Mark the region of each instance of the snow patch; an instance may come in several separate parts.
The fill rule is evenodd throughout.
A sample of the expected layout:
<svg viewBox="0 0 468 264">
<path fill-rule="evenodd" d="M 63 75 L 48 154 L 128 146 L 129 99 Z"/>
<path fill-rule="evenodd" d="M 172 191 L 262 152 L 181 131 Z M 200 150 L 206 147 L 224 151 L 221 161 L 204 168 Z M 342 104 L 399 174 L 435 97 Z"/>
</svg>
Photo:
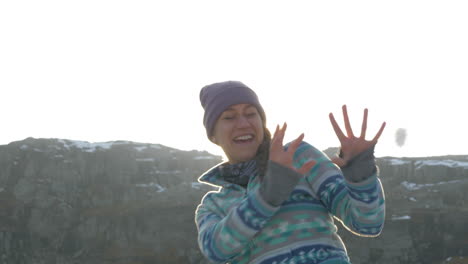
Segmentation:
<svg viewBox="0 0 468 264">
<path fill-rule="evenodd" d="M 460 182 L 463 180 L 454 180 L 450 181 L 434 183 L 421 184 L 413 183 L 405 181 L 402 182 L 401 185 L 410 191 L 413 191 L 428 187 L 432 187 L 440 185 L 451 184 Z"/>
<path fill-rule="evenodd" d="M 153 158 L 137 158 L 136 161 L 141 162 L 153 162 L 156 160 Z"/>
<path fill-rule="evenodd" d="M 195 189 L 200 190 L 201 186 L 205 184 L 198 182 L 192 182 L 191 185 L 191 187 Z"/>
<path fill-rule="evenodd" d="M 392 216 L 392 220 L 395 221 L 405 220 L 409 220 L 412 218 L 408 215 L 404 215 L 406 216 Z"/>
<path fill-rule="evenodd" d="M 415 169 L 420 169 L 425 166 L 444 166 L 452 168 L 458 167 L 467 168 L 468 170 L 468 162 L 464 161 L 459 161 L 447 159 L 445 160 L 419 160 L 414 162 L 415 165 Z M 410 164 L 412 163 L 412 161 L 404 160 L 396 158 L 391 158 L 386 160 L 391 164 L 389 165 L 394 165 L 396 166 Z"/>
<path fill-rule="evenodd" d="M 409 199 L 410 201 L 417 202 L 417 201 L 414 197 L 410 197 Z"/>
<path fill-rule="evenodd" d="M 86 152 L 94 152 L 98 149 L 109 149 L 115 144 L 125 144 L 121 142 L 116 143 L 114 142 L 106 142 L 92 143 L 85 141 L 76 141 L 59 139 L 58 142 L 62 143 L 66 149 L 76 148 L 81 149 Z"/>
<path fill-rule="evenodd" d="M 137 149 L 136 150 L 140 152 L 148 148 L 146 147 L 148 146 L 138 146 L 133 148 Z"/>
<path fill-rule="evenodd" d="M 149 183 L 147 184 L 136 184 L 137 187 L 150 188 L 156 188 L 156 191 L 159 192 L 163 192 L 167 189 L 165 188 L 160 185 L 156 183 Z"/>
<path fill-rule="evenodd" d="M 150 145 L 138 146 L 134 147 L 136 150 L 140 152 L 144 150 L 149 148 L 156 149 L 162 149 L 162 147 L 158 144 L 154 144 Z"/>
<path fill-rule="evenodd" d="M 28 145 L 24 144 L 20 147 L 21 150 L 25 150 L 28 149 Z"/>
<path fill-rule="evenodd" d="M 124 145 L 133 144 L 133 142 L 129 141 L 113 141 L 115 142 L 111 142 L 115 145 Z"/>
<path fill-rule="evenodd" d="M 387 160 L 389 161 L 391 165 L 397 165 L 395 166 L 408 164 L 412 163 L 410 161 L 406 161 L 398 159 L 389 159 L 391 160 Z"/>
<path fill-rule="evenodd" d="M 208 160 L 215 159 L 215 157 L 211 156 L 197 156 L 192 159 L 197 160 Z"/>
<path fill-rule="evenodd" d="M 459 167 L 468 168 L 468 162 L 459 161 L 449 160 L 426 160 L 422 161 L 416 161 L 415 164 L 416 165 L 416 169 L 420 169 L 424 166 L 444 166 L 452 168 Z"/>
<path fill-rule="evenodd" d="M 156 168 L 152 171 L 150 171 L 150 174 L 155 175 L 155 174 L 158 175 L 173 175 L 180 174 L 183 172 L 179 170 L 169 171 L 163 171 L 159 170 Z"/>
</svg>

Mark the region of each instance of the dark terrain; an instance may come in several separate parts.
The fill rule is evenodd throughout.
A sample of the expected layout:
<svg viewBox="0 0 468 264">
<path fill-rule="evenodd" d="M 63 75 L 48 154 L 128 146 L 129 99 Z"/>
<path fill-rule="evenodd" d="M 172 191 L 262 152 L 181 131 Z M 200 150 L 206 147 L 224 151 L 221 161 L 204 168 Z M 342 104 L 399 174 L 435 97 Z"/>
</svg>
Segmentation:
<svg viewBox="0 0 468 264">
<path fill-rule="evenodd" d="M 182 151 L 157 144 L 150 144 L 121 141 L 93 144 L 86 142 L 52 139 L 27 139 L 0 146 L 0 264 L 70 264 L 74 263 L 101 264 L 207 263 L 198 250 L 194 220 L 194 210 L 204 194 L 214 188 L 197 183 L 197 178 L 206 170 L 221 161 L 221 157 L 198 151 Z M 446 157 L 398 158 L 386 157 L 377 159 L 386 196 L 387 212 L 384 232 L 377 238 L 366 238 L 355 236 L 337 223 L 353 263 L 468 263 L 468 156 L 445 156 Z"/>
</svg>

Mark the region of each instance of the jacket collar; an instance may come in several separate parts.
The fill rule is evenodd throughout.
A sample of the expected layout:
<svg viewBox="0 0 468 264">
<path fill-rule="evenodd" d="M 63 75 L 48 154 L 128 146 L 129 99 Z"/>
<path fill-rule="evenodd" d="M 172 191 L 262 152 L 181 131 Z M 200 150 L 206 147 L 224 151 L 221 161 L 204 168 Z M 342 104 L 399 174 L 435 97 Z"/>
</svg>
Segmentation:
<svg viewBox="0 0 468 264">
<path fill-rule="evenodd" d="M 230 187 L 233 185 L 239 185 L 245 187 L 247 186 L 247 184 L 252 177 L 257 174 L 256 164 L 255 160 L 251 160 L 246 162 L 235 164 L 229 164 L 228 162 L 224 162 L 214 166 L 199 177 L 198 181 L 200 182 L 218 187 L 220 186 L 225 187 Z"/>
<path fill-rule="evenodd" d="M 217 187 L 224 186 L 228 183 L 221 178 L 220 167 L 221 167 L 227 163 L 223 162 L 216 165 L 208 170 L 198 178 L 199 182 L 203 183 Z"/>
</svg>

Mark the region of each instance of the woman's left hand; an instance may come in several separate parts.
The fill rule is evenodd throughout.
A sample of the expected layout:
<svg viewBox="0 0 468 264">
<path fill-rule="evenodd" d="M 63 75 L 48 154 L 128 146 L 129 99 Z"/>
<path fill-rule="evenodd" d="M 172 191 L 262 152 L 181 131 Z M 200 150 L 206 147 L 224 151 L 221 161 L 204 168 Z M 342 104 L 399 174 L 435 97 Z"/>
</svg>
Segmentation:
<svg viewBox="0 0 468 264">
<path fill-rule="evenodd" d="M 294 154 L 304 138 L 304 134 L 301 134 L 298 138 L 291 142 L 287 150 L 284 149 L 283 142 L 287 125 L 285 122 L 281 129 L 277 126 L 274 134 L 270 144 L 270 148 L 269 159 L 283 166 L 293 170 L 303 175 L 312 169 L 313 166 L 315 166 L 316 162 L 315 160 L 308 161 L 301 165 L 301 167 L 297 168 L 294 167 L 294 159 L 293 161 Z"/>
<path fill-rule="evenodd" d="M 341 156 L 332 158 L 332 161 L 340 167 L 344 167 L 352 158 L 376 144 L 383 131 L 385 127 L 386 123 L 384 121 L 378 132 L 371 141 L 365 139 L 367 127 L 367 121 L 368 109 L 364 109 L 364 114 L 360 136 L 356 137 L 353 133 L 347 112 L 346 104 L 342 108 L 343 113 L 346 132 L 347 136 L 343 133 L 341 129 L 337 123 L 332 113 L 329 114 L 329 117 L 332 124 L 334 130 L 341 144 Z"/>
</svg>

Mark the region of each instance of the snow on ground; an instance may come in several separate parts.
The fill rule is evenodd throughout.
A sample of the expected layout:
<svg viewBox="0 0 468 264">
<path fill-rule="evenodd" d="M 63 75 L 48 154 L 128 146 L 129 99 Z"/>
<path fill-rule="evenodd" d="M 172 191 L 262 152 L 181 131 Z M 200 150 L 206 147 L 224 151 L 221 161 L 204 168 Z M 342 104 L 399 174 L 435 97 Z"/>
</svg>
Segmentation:
<svg viewBox="0 0 468 264">
<path fill-rule="evenodd" d="M 100 142 L 92 143 L 85 141 L 73 140 L 69 140 L 59 139 L 58 142 L 62 143 L 66 149 L 75 148 L 79 148 L 87 152 L 93 152 L 100 148 L 101 149 L 110 149 L 112 146 L 117 145 L 122 145 L 135 144 L 134 142 L 128 141 L 120 141 L 104 142 Z M 141 151 L 148 148 L 149 147 L 155 149 L 161 149 L 161 145 L 157 144 L 152 144 L 150 145 L 139 145 L 134 147 L 137 151 Z M 27 145 L 24 145 L 20 148 L 24 149 L 28 147 Z"/>
<path fill-rule="evenodd" d="M 406 181 L 404 181 L 400 184 L 403 185 L 407 190 L 412 191 L 417 190 L 428 187 L 433 187 L 438 185 L 451 184 L 460 182 L 463 180 L 454 180 L 450 181 L 434 183 L 421 184 L 413 183 Z"/>
<path fill-rule="evenodd" d="M 421 160 L 415 162 L 416 168 L 417 169 L 419 169 L 423 167 L 424 166 L 445 166 L 453 168 L 456 167 L 463 167 L 468 169 L 468 162 L 459 161 L 449 160 Z"/>
<path fill-rule="evenodd" d="M 456 167 L 460 167 L 467 168 L 468 170 L 468 162 L 446 159 L 444 160 L 422 160 L 414 161 L 414 166 L 415 164 L 416 169 L 420 169 L 425 166 L 444 166 L 453 168 Z M 398 159 L 396 158 L 392 158 L 387 161 L 392 165 L 398 166 L 400 165 L 411 164 L 413 161 Z"/>
<path fill-rule="evenodd" d="M 192 159 L 197 160 L 209 160 L 214 159 L 217 157 L 209 156 L 197 156 Z"/>
<path fill-rule="evenodd" d="M 133 148 L 137 149 L 136 150 L 140 152 L 148 148 L 146 147 L 148 146 L 137 146 Z"/>
<path fill-rule="evenodd" d="M 153 158 L 136 158 L 136 161 L 141 162 L 153 162 L 156 160 Z"/>
<path fill-rule="evenodd" d="M 197 189 L 199 190 L 204 184 L 199 182 L 192 182 L 191 184 L 192 188 Z"/>
<path fill-rule="evenodd" d="M 150 188 L 156 188 L 156 191 L 159 192 L 163 192 L 167 189 L 165 188 L 160 185 L 156 183 L 149 183 L 147 184 L 136 184 L 137 187 Z"/>
<path fill-rule="evenodd" d="M 91 143 L 86 141 L 68 140 L 59 139 L 58 142 L 62 143 L 66 149 L 74 148 L 78 148 L 81 149 L 86 152 L 93 152 L 97 150 L 98 148 L 105 149 L 109 149 L 115 144 L 125 144 L 121 142 L 118 143 L 114 142 L 109 142 Z"/>
<path fill-rule="evenodd" d="M 412 163 L 410 161 L 406 161 L 398 159 L 390 159 L 387 161 L 389 161 L 391 165 L 403 165 Z"/>
<path fill-rule="evenodd" d="M 412 218 L 408 215 L 404 215 L 406 216 L 392 216 L 392 220 L 394 221 L 405 220 L 409 220 Z"/>
<path fill-rule="evenodd" d="M 156 149 L 160 149 L 162 148 L 161 145 L 157 144 L 152 144 L 150 145 L 142 145 L 133 147 L 136 149 L 136 150 L 140 152 L 144 150 L 149 148 Z"/>
<path fill-rule="evenodd" d="M 163 174 L 168 175 L 173 175 L 180 174 L 183 172 L 180 170 L 164 171 L 158 170 L 155 166 L 154 170 L 150 171 L 149 173 L 153 175 L 158 175 L 159 173 L 159 175 Z"/>
</svg>

